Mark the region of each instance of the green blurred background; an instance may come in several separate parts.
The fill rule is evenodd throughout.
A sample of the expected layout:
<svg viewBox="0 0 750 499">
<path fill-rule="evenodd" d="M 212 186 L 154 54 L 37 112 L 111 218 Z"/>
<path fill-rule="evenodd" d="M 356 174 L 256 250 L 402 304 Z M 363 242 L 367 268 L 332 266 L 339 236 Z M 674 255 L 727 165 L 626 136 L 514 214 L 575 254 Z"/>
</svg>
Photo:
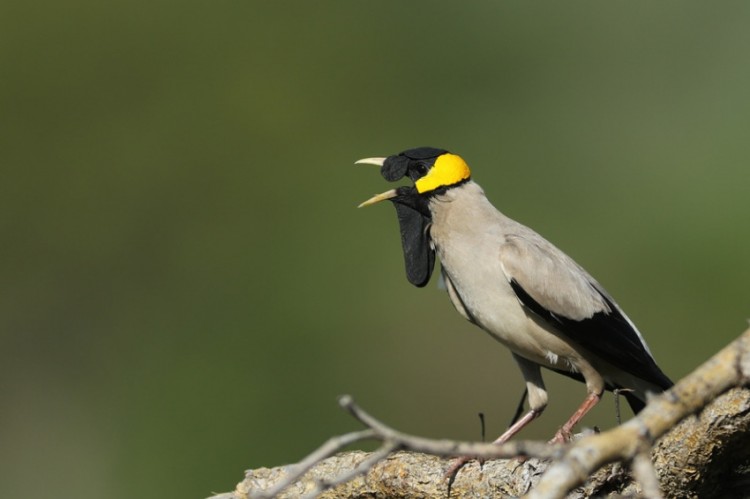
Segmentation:
<svg viewBox="0 0 750 499">
<path fill-rule="evenodd" d="M 420 144 L 447 148 L 467 158 L 477 180 L 501 210 L 538 230 L 589 269 L 612 293 L 645 334 L 663 370 L 678 379 L 742 331 L 748 318 L 750 141 L 750 4 L 743 2 L 193 2 L 10 2 L 0 4 L 0 217 L 2 240 L 0 319 L 0 497 L 48 493 L 61 498 L 200 497 L 232 489 L 246 468 L 295 462 L 329 436 L 359 427 L 337 408 L 336 396 L 347 392 L 378 417 L 402 430 L 433 437 L 479 439 L 478 411 L 486 412 L 490 436 L 503 431 L 522 389 L 521 377 L 505 349 L 461 319 L 434 283 L 420 291 L 406 282 L 394 212 L 387 204 L 357 211 L 357 203 L 390 187 L 374 168 L 351 165 L 358 158 L 391 154 Z M 549 374 L 550 410 L 522 436 L 546 439 L 584 397 L 584 387 Z M 615 423 L 611 397 L 585 423 L 606 428 Z"/>
</svg>

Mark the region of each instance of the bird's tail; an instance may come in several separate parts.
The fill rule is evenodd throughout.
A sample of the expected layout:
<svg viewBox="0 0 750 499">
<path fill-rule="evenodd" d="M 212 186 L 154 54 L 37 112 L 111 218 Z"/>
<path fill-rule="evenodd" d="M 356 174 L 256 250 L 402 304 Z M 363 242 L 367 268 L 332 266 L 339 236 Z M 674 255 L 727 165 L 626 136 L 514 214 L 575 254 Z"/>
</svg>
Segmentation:
<svg viewBox="0 0 750 499">
<path fill-rule="evenodd" d="M 646 405 L 644 401 L 643 401 L 631 392 L 624 391 L 620 393 L 626 398 L 626 399 L 634 414 L 638 414 Z"/>
<path fill-rule="evenodd" d="M 660 393 L 672 387 L 674 384 L 668 377 L 659 371 L 663 375 L 655 380 L 656 383 L 653 388 L 649 390 L 643 396 L 636 391 L 624 390 L 620 392 L 626 399 L 634 414 L 638 414 L 646 405 L 646 397 L 648 392 L 656 394 Z"/>
</svg>

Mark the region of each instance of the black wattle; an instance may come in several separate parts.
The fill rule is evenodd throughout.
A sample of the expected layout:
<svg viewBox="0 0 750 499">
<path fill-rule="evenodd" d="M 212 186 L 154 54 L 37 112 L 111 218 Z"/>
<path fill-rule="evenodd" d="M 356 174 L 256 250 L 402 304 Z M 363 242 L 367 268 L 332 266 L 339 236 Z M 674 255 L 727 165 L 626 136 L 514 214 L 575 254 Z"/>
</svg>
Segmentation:
<svg viewBox="0 0 750 499">
<path fill-rule="evenodd" d="M 431 247 L 428 233 L 429 219 L 413 208 L 399 203 L 394 203 L 397 213 L 400 229 L 406 274 L 409 282 L 418 287 L 423 287 L 428 283 L 434 269 L 435 253 Z"/>
</svg>

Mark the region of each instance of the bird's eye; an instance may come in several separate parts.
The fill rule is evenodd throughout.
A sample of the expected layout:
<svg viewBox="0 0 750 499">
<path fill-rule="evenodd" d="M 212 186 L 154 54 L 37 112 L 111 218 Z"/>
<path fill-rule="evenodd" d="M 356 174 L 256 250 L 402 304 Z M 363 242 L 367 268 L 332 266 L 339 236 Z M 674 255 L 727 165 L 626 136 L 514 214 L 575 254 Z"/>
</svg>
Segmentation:
<svg viewBox="0 0 750 499">
<path fill-rule="evenodd" d="M 422 163 L 418 163 L 416 169 L 418 174 L 421 176 L 425 175 L 427 172 L 428 171 L 427 166 Z"/>
</svg>

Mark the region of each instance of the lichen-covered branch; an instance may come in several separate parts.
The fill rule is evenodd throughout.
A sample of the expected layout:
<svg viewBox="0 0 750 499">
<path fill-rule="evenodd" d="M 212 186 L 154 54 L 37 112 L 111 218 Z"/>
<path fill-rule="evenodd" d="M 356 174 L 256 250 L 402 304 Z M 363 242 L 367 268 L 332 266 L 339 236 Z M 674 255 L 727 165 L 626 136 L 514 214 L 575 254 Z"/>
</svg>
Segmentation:
<svg viewBox="0 0 750 499">
<path fill-rule="evenodd" d="M 750 380 L 750 333 L 749 329 L 736 340 L 666 392 L 650 400 L 646 408 L 631 420 L 607 432 L 585 436 L 565 446 L 554 447 L 538 442 L 515 441 L 502 446 L 421 438 L 401 433 L 386 426 L 355 405 L 349 397 L 342 397 L 340 403 L 366 426 L 366 430 L 334 438 L 298 464 L 279 468 L 250 470 L 234 491 L 214 498 L 249 499 L 271 496 L 283 498 L 313 496 L 326 498 L 381 497 L 446 497 L 449 491 L 445 473 L 450 463 L 448 456 L 467 455 L 489 458 L 532 457 L 523 461 L 503 459 L 485 462 L 481 467 L 476 461 L 462 468 L 450 488 L 451 498 L 524 496 L 530 498 L 579 498 L 612 494 L 642 494 L 646 497 L 677 497 L 728 496 L 750 484 L 750 390 L 746 389 Z M 382 441 L 382 448 L 374 453 L 352 452 L 333 455 L 345 445 L 365 438 Z"/>
</svg>

